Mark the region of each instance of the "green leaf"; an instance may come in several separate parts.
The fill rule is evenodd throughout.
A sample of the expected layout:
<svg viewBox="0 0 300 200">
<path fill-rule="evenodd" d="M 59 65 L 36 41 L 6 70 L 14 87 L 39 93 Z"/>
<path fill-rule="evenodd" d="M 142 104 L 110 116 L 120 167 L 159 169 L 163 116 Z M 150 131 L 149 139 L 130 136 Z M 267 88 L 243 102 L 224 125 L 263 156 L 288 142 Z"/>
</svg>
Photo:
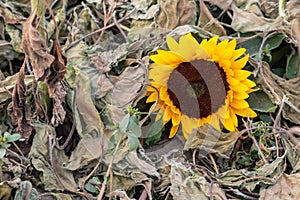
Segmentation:
<svg viewBox="0 0 300 200">
<path fill-rule="evenodd" d="M 250 96 L 247 100 L 251 108 L 257 111 L 264 112 L 275 112 L 275 111 L 277 107 L 270 99 L 266 93 L 261 90 L 258 91 L 250 94 Z"/>
<path fill-rule="evenodd" d="M 136 150 L 139 145 L 139 141 L 137 137 L 132 136 L 128 135 L 129 146 L 129 150 L 131 151 Z"/>
<path fill-rule="evenodd" d="M 7 149 L 1 148 L 0 149 L 0 159 L 1 159 L 5 156 L 6 150 Z"/>
<path fill-rule="evenodd" d="M 162 132 L 164 129 L 164 125 L 162 121 L 162 119 L 156 121 L 152 124 L 148 126 L 150 126 L 146 133 L 145 138 L 146 136 L 145 144 L 149 146 L 151 146 L 151 144 L 155 144 L 156 143 L 160 140 L 162 133 Z"/>
<path fill-rule="evenodd" d="M 94 177 L 92 178 L 87 182 L 91 184 L 97 185 L 101 184 L 101 183 L 98 177 Z"/>
<path fill-rule="evenodd" d="M 247 49 L 247 53 L 254 57 L 254 56 L 258 56 L 259 50 L 262 42 L 262 38 L 260 37 L 256 37 L 254 38 L 246 41 L 239 44 L 238 47 L 242 47 Z M 277 48 L 282 42 L 285 37 L 283 34 L 277 34 L 267 39 L 263 48 L 263 50 L 267 50 L 270 51 Z M 248 33 L 246 34 L 242 34 L 243 37 L 248 37 L 252 35 Z"/>
<path fill-rule="evenodd" d="M 293 55 L 287 60 L 286 73 L 288 79 L 292 79 L 297 77 L 298 75 L 299 77 L 300 72 L 299 57 L 299 53 L 298 55 L 297 53 Z"/>
<path fill-rule="evenodd" d="M 85 189 L 90 192 L 93 193 L 98 193 L 99 192 L 98 188 L 97 188 L 92 184 L 88 182 L 88 183 L 85 184 Z"/>
<path fill-rule="evenodd" d="M 3 143 L 1 146 L 1 148 L 6 149 L 10 147 L 12 145 L 8 143 Z"/>
<path fill-rule="evenodd" d="M 130 118 L 128 126 L 128 131 L 125 133 L 129 136 L 138 137 L 140 137 L 142 133 L 141 127 L 140 127 L 136 116 L 134 115 L 133 114 Z"/>
<path fill-rule="evenodd" d="M 119 128 L 121 132 L 126 133 L 130 117 L 130 114 L 128 114 L 130 113 L 126 114 L 122 120 L 119 125 Z"/>
<path fill-rule="evenodd" d="M 10 135 L 10 133 L 8 137 L 7 135 L 7 142 L 13 142 L 18 140 L 22 137 L 21 136 L 20 134 L 14 134 Z"/>
<path fill-rule="evenodd" d="M 114 149 L 116 145 L 117 142 L 114 135 L 112 135 L 109 139 L 108 143 L 108 147 L 106 147 L 110 150 Z"/>
<path fill-rule="evenodd" d="M 164 125 L 161 119 L 156 121 L 155 121 L 150 127 L 147 132 L 146 137 L 151 137 L 156 135 L 162 132 L 162 131 L 164 127 Z"/>
</svg>

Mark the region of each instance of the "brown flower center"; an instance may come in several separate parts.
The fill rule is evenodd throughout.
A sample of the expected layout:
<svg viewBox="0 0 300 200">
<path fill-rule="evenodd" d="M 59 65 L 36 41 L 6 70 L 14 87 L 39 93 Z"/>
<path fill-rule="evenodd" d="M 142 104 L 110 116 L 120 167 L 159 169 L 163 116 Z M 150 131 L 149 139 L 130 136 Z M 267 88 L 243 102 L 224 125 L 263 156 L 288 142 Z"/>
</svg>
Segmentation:
<svg viewBox="0 0 300 200">
<path fill-rule="evenodd" d="M 214 113 L 223 105 L 225 105 L 225 101 L 227 93 L 229 89 L 229 85 L 226 79 L 226 74 L 224 70 L 216 63 L 210 61 L 204 60 L 193 60 L 195 61 L 181 63 L 170 75 L 168 82 L 168 93 L 173 103 L 176 107 L 180 109 L 181 113 L 186 115 L 190 117 L 199 118 L 206 117 Z"/>
</svg>

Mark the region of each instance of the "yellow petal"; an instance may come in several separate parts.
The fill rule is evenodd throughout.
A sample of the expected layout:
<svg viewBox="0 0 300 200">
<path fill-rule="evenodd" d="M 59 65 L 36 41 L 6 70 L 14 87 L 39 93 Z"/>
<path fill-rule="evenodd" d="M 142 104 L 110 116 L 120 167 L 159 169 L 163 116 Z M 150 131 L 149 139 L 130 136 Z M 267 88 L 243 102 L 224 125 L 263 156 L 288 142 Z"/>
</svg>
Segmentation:
<svg viewBox="0 0 300 200">
<path fill-rule="evenodd" d="M 167 84 L 167 82 L 171 73 L 173 69 L 172 69 L 168 67 L 162 67 L 160 68 L 151 68 L 149 71 L 149 80 L 152 80 L 157 83 L 155 84 L 160 84 L 162 86 L 166 86 Z"/>
<path fill-rule="evenodd" d="M 161 86 L 161 84 L 156 83 L 152 81 L 151 83 L 150 81 L 150 85 L 152 86 L 148 86 L 147 91 L 150 92 L 158 92 Z"/>
<path fill-rule="evenodd" d="M 161 106 L 159 111 L 156 116 L 155 121 L 156 121 L 160 120 L 163 116 L 165 108 L 164 106 Z"/>
<path fill-rule="evenodd" d="M 181 114 L 173 113 L 172 120 L 173 127 L 175 124 L 175 126 L 180 124 L 181 118 Z"/>
<path fill-rule="evenodd" d="M 233 99 L 233 100 L 230 104 L 231 107 L 233 107 L 237 109 L 249 108 L 249 105 L 247 101 L 243 100 L 241 100 Z"/>
<path fill-rule="evenodd" d="M 215 52 L 216 54 L 221 56 L 224 52 L 226 49 L 226 47 L 228 43 L 228 39 L 226 39 L 220 42 L 220 43 L 216 45 L 216 51 Z"/>
<path fill-rule="evenodd" d="M 246 70 L 235 70 L 234 73 L 234 77 L 238 79 L 239 80 L 244 80 L 248 78 L 251 74 L 251 72 Z"/>
<path fill-rule="evenodd" d="M 246 49 L 245 48 L 242 48 L 235 50 L 233 54 L 232 59 L 233 61 L 237 59 L 243 55 L 246 51 Z"/>
<path fill-rule="evenodd" d="M 171 51 L 175 51 L 175 52 L 179 49 L 179 45 L 176 41 L 175 39 L 170 36 L 166 36 L 166 41 L 168 46 Z"/>
<path fill-rule="evenodd" d="M 228 76 L 227 79 L 228 83 L 233 86 L 238 86 L 240 83 L 240 81 L 230 76 Z"/>
<path fill-rule="evenodd" d="M 178 130 L 179 126 L 180 125 L 175 125 L 177 126 L 172 126 L 170 133 L 169 138 L 173 138 L 176 134 Z"/>
<path fill-rule="evenodd" d="M 241 82 L 246 85 L 250 88 L 252 88 L 256 86 L 256 83 L 248 79 L 246 79 L 242 81 Z"/>
<path fill-rule="evenodd" d="M 229 41 L 226 48 L 228 49 L 226 50 L 234 51 L 236 47 L 236 40 L 234 39 L 230 41 Z"/>
<path fill-rule="evenodd" d="M 218 109 L 217 114 L 219 118 L 219 120 L 224 119 L 226 115 L 227 109 L 227 107 L 229 106 L 226 105 L 222 106 L 222 107 Z"/>
<path fill-rule="evenodd" d="M 173 113 L 168 105 L 167 107 L 166 105 L 165 111 L 164 109 L 163 122 L 165 125 L 169 120 L 170 122 L 171 116 L 172 118 Z"/>
<path fill-rule="evenodd" d="M 206 52 L 211 56 L 213 56 L 215 53 L 215 49 L 217 44 L 218 38 L 218 36 L 216 36 L 208 40 L 204 39 L 200 44 L 201 48 L 202 46 Z"/>
<path fill-rule="evenodd" d="M 164 101 L 165 101 L 169 100 L 169 96 L 167 92 L 167 88 L 165 87 L 161 87 L 159 91 L 160 97 L 159 98 Z"/>
<path fill-rule="evenodd" d="M 216 48 L 217 42 L 219 37 L 218 36 L 214 36 L 214 37 L 208 40 L 207 45 L 212 47 L 215 48 Z"/>
<path fill-rule="evenodd" d="M 185 138 L 187 138 L 190 133 L 191 133 L 194 128 L 198 127 L 198 124 L 199 120 L 194 118 L 191 118 L 185 115 L 182 115 L 181 118 L 182 130 Z"/>
<path fill-rule="evenodd" d="M 213 114 L 211 117 L 211 119 L 210 124 L 215 128 L 218 130 L 220 130 L 220 127 L 219 120 L 216 114 Z"/>
<path fill-rule="evenodd" d="M 154 112 L 160 109 L 162 107 L 158 104 L 155 104 L 155 103 L 150 107 L 149 112 Z"/>
<path fill-rule="evenodd" d="M 181 37 L 180 36 L 179 43 L 180 48 L 177 52 L 181 55 L 186 59 L 190 61 L 190 60 L 194 60 L 196 55 L 196 51 L 195 50 L 199 48 L 200 45 L 199 44 L 195 38 L 190 33 L 186 35 L 185 35 Z"/>
<path fill-rule="evenodd" d="M 149 95 L 146 101 L 146 103 L 153 102 L 155 102 L 157 100 L 157 96 L 156 92 L 154 92 L 150 95 Z"/>
<path fill-rule="evenodd" d="M 174 113 L 180 114 L 180 111 L 177 107 L 173 105 L 171 108 L 171 109 L 173 112 Z"/>
<path fill-rule="evenodd" d="M 240 100 L 245 99 L 246 99 L 250 96 L 245 92 L 234 92 L 233 94 L 233 98 Z"/>
<path fill-rule="evenodd" d="M 230 109 L 230 117 L 232 120 L 234 126 L 237 127 L 238 125 L 238 121 L 237 117 L 234 112 Z"/>
<path fill-rule="evenodd" d="M 233 69 L 241 69 L 245 66 L 248 61 L 249 57 L 249 54 L 247 54 L 247 55 L 240 59 L 233 62 L 231 66 Z"/>
<path fill-rule="evenodd" d="M 235 127 L 231 118 L 230 116 L 229 118 L 228 118 L 224 120 L 224 124 L 223 124 L 225 128 L 226 129 L 231 132 L 235 130 Z"/>
<path fill-rule="evenodd" d="M 238 109 L 232 108 L 233 111 L 238 115 L 244 117 L 250 117 L 252 118 L 257 116 L 257 114 L 250 108 Z"/>
<path fill-rule="evenodd" d="M 170 51 L 161 50 L 157 50 L 158 54 L 152 55 L 151 54 L 150 59 L 156 63 L 166 65 L 171 65 L 178 64 L 184 62 L 188 61 L 187 60 L 183 58 L 178 54 L 176 52 Z"/>
<path fill-rule="evenodd" d="M 229 85 L 230 89 L 236 92 L 245 92 L 250 89 L 249 88 L 247 85 L 246 85 L 242 83 L 241 83 L 237 86 L 235 86 Z"/>
</svg>

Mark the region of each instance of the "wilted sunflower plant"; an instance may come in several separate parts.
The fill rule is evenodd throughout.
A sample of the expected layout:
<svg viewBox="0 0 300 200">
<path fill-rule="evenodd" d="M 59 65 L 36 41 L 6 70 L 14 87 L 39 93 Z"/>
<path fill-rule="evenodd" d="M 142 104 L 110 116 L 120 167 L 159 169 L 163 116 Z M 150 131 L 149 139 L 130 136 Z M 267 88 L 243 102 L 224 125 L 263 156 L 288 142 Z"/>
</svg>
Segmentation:
<svg viewBox="0 0 300 200">
<path fill-rule="evenodd" d="M 180 37 L 178 42 L 170 36 L 165 37 L 169 50 L 157 49 L 157 54 L 151 55 L 150 58 L 153 62 L 150 66 L 149 77 L 149 82 L 151 86 L 147 90 L 147 103 L 155 102 L 150 109 L 151 112 L 158 111 L 156 120 L 161 118 L 164 124 L 171 122 L 172 126 L 169 135 L 170 139 L 175 136 L 181 124 L 183 134 L 186 139 L 193 129 L 207 123 L 219 130 L 224 128 L 230 131 L 235 131 L 238 126 L 238 122 L 237 115 L 244 117 L 257 117 L 256 113 L 250 108 L 246 100 L 253 91 L 256 84 L 247 78 L 251 75 L 251 72 L 243 69 L 249 58 L 249 54 L 245 55 L 246 49 L 242 48 L 236 49 L 236 40 L 224 40 L 219 43 L 217 35 L 209 40 L 203 39 L 200 44 L 190 33 Z"/>
</svg>

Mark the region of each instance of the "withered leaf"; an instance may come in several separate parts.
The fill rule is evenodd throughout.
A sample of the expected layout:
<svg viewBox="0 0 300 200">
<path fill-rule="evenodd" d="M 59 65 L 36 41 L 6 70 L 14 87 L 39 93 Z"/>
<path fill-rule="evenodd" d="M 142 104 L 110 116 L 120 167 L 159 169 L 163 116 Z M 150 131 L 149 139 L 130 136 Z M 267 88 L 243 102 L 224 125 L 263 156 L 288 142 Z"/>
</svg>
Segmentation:
<svg viewBox="0 0 300 200">
<path fill-rule="evenodd" d="M 213 199 L 220 200 L 227 199 L 224 193 L 218 184 L 210 184 L 202 174 L 195 170 L 188 168 L 182 164 L 174 161 L 171 164 L 171 169 L 169 177 L 171 182 L 170 191 L 172 195 L 174 200 L 196 200 L 201 199 L 206 200 L 210 199 L 211 195 L 213 195 Z"/>
<path fill-rule="evenodd" d="M 289 174 L 283 174 L 279 180 L 275 185 L 271 186 L 266 189 L 262 189 L 260 192 L 260 199 L 268 200 L 277 199 L 299 199 L 300 195 L 300 185 L 299 181 L 300 175 L 299 173 L 295 174 L 287 175 Z"/>
<path fill-rule="evenodd" d="M 12 94 L 12 101 L 9 105 L 8 110 L 8 114 L 10 115 L 12 122 L 13 125 L 17 125 L 17 131 L 21 133 L 22 133 L 22 137 L 27 140 L 28 140 L 31 135 L 33 127 L 31 125 L 31 111 L 30 107 L 26 102 L 26 93 L 27 91 L 24 79 L 25 77 L 24 72 L 25 74 L 25 61 L 22 67 L 21 67 L 17 81 Z"/>
<path fill-rule="evenodd" d="M 64 109 L 63 105 L 65 101 L 66 93 L 65 89 L 62 84 L 61 82 L 63 79 L 66 72 L 66 68 L 67 58 L 63 55 L 62 50 L 57 38 L 56 39 L 53 45 L 50 53 L 54 56 L 55 59 L 51 66 L 47 71 L 49 70 L 48 75 L 45 79 L 48 89 L 49 97 L 52 98 L 53 102 L 53 111 L 52 109 L 53 116 L 51 120 L 51 123 L 55 126 L 59 125 L 57 124 L 62 124 L 65 118 L 66 112 Z"/>
<path fill-rule="evenodd" d="M 63 55 L 61 47 L 58 41 L 58 39 L 57 38 L 54 42 L 54 43 L 50 52 L 54 57 L 55 59 L 51 65 L 48 75 L 45 80 L 48 87 L 49 96 L 52 98 L 55 92 L 56 84 L 63 80 L 66 70 L 67 58 Z"/>
<path fill-rule="evenodd" d="M 66 92 L 65 88 L 63 87 L 62 83 L 58 82 L 60 83 L 56 84 L 55 93 L 54 92 L 52 96 L 53 102 L 53 106 L 52 113 L 53 115 L 51 120 L 51 124 L 55 125 L 53 126 L 58 126 L 58 125 L 63 123 L 66 115 L 66 112 L 63 106 L 65 102 Z"/>
<path fill-rule="evenodd" d="M 257 81 L 262 84 L 262 88 L 266 94 L 268 94 L 272 101 L 277 102 L 281 102 L 284 96 L 288 97 L 287 98 L 283 107 L 283 118 L 287 119 L 296 124 L 300 124 L 299 110 L 300 104 L 299 99 L 300 91 L 299 93 L 300 81 L 300 77 L 294 78 L 290 80 L 287 80 L 278 76 L 272 72 L 268 63 L 262 61 L 261 72 L 260 76 L 265 78 Z M 258 61 L 253 59 L 249 59 L 249 63 L 254 67 L 258 69 Z"/>
<path fill-rule="evenodd" d="M 200 1 L 200 13 L 199 26 L 204 28 L 204 30 L 206 30 L 217 35 L 226 35 L 226 31 L 224 28 L 217 19 L 214 18 L 209 10 L 203 1 Z"/>
<path fill-rule="evenodd" d="M 196 17 L 197 8 L 196 4 L 194 0 L 189 0 L 183 1 L 185 0 L 159 0 L 158 3 L 160 6 L 160 12 L 157 18 L 156 17 L 156 22 L 159 28 L 164 28 L 173 29 L 177 27 L 177 26 L 189 24 L 194 25 Z"/>
<path fill-rule="evenodd" d="M 45 124 L 35 123 L 34 125 L 37 133 L 33 139 L 32 146 L 29 154 L 31 158 L 31 161 L 36 170 L 40 171 L 42 173 L 40 177 L 46 191 L 60 191 L 58 190 L 76 191 L 77 185 L 75 181 L 72 173 L 69 169 L 64 167 L 64 163 L 68 162 L 68 157 L 65 155 L 63 150 L 60 150 L 54 147 L 50 148 L 54 141 L 53 139 L 56 138 L 56 132 L 54 128 Z"/>
<path fill-rule="evenodd" d="M 25 24 L 24 24 L 22 36 L 22 48 L 24 49 L 25 53 L 29 58 L 30 59 L 33 70 L 35 77 L 35 79 L 39 81 L 43 81 L 48 75 L 46 73 L 55 59 L 52 55 L 48 52 L 46 43 L 45 41 L 36 28 L 38 20 L 36 14 L 37 10 L 36 7 L 28 18 Z"/>
<path fill-rule="evenodd" d="M 239 132 L 223 133 L 217 130 L 209 124 L 204 124 L 204 125 L 198 128 L 193 130 L 193 131 L 187 140 L 185 144 L 184 150 L 186 150 L 186 151 L 195 149 L 199 150 L 200 156 L 204 157 L 209 153 L 215 153 L 221 157 L 228 158 L 236 142 L 239 137 Z"/>
</svg>

